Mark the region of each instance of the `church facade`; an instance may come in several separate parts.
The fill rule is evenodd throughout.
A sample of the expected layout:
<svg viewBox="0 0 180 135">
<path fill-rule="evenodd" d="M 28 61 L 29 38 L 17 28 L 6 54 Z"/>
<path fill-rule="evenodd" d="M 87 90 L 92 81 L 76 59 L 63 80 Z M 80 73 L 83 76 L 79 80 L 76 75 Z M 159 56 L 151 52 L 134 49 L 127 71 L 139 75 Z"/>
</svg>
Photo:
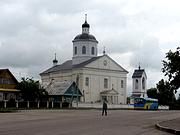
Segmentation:
<svg viewBox="0 0 180 135">
<path fill-rule="evenodd" d="M 73 55 L 72 60 L 68 60 L 61 64 L 57 64 L 58 62 L 55 57 L 53 61 L 53 66 L 40 74 L 42 82 L 42 84 L 45 88 L 49 85 L 53 83 L 65 81 L 72 81 L 76 82 L 77 86 L 81 91 L 82 95 L 80 100 L 83 102 L 92 102 L 90 103 L 101 102 L 102 100 L 106 100 L 110 103 L 117 104 L 126 104 L 127 79 L 127 75 L 128 71 L 126 70 L 106 54 L 104 50 L 103 55 L 98 56 L 98 42 L 94 36 L 89 33 L 90 27 L 91 26 L 87 23 L 87 19 L 85 19 L 85 23 L 82 26 L 82 33 L 76 36 L 73 41 Z"/>
</svg>

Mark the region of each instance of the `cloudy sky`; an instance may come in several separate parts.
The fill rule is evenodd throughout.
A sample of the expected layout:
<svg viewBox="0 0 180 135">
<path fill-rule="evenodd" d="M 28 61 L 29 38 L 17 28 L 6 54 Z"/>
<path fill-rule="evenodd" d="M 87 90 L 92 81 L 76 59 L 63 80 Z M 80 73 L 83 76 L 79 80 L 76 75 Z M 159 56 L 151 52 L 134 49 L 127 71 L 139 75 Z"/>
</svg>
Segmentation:
<svg viewBox="0 0 180 135">
<path fill-rule="evenodd" d="M 40 79 L 39 73 L 52 66 L 52 61 L 54 57 L 54 53 L 57 53 L 57 57 L 60 64 L 72 57 L 72 40 L 76 35 L 81 33 L 81 26 L 84 21 L 84 14 L 88 13 L 88 22 L 91 26 L 90 33 L 94 35 L 99 42 L 98 49 L 101 56 L 103 49 L 105 45 L 107 54 L 129 71 L 128 78 L 128 91 L 131 92 L 131 77 L 134 69 L 138 67 L 138 62 L 145 69 L 148 77 L 148 88 L 156 86 L 156 83 L 164 76 L 161 72 L 162 64 L 166 52 L 170 50 L 175 50 L 180 44 L 180 7 L 179 9 L 180 1 L 178 0 L 112 0 L 108 1 L 102 0 L 91 0 L 87 1 L 77 0 L 15 0 L 0 0 L 0 68 L 9 68 L 18 79 L 21 77 L 32 77 L 36 79 Z"/>
</svg>

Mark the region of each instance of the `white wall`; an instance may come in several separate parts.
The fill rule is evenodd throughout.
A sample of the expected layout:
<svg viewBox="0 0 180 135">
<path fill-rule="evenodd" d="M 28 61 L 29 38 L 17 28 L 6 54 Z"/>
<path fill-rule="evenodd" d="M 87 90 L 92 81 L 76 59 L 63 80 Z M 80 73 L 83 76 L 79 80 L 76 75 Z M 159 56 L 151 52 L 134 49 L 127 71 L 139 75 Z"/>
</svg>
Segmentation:
<svg viewBox="0 0 180 135">
<path fill-rule="evenodd" d="M 76 82 L 76 78 L 78 74 L 79 76 L 79 84 L 78 86 L 82 92 L 82 94 L 84 89 L 85 99 L 85 101 L 88 102 L 96 102 L 101 100 L 100 93 L 101 92 L 107 90 L 111 90 L 113 84 L 113 89 L 117 91 L 119 93 L 118 98 L 118 103 L 122 103 L 122 104 L 126 103 L 126 99 L 127 81 L 127 72 L 113 61 L 112 59 L 105 55 L 104 56 L 93 62 L 87 65 L 86 67 L 79 69 L 68 70 L 63 72 L 62 71 L 60 72 L 50 73 L 49 75 L 41 76 L 42 78 L 42 83 L 48 85 L 53 78 L 55 82 L 56 81 L 61 81 L 68 80 L 72 80 Z M 107 78 L 108 80 L 108 88 L 104 88 L 104 78 Z M 89 77 L 89 86 L 85 86 L 85 78 L 88 77 Z M 125 87 L 121 88 L 121 80 L 125 81 L 124 82 L 124 86 Z M 106 60 L 107 61 L 107 65 L 104 65 L 104 60 Z M 82 101 L 84 100 L 82 97 Z"/>
<path fill-rule="evenodd" d="M 89 69 L 83 69 L 83 81 L 84 79 L 82 86 L 83 86 L 82 88 L 85 92 L 85 98 L 86 102 L 96 102 L 102 99 L 100 97 L 100 92 L 107 90 L 111 90 L 113 84 L 113 89 L 117 91 L 119 93 L 118 97 L 118 103 L 126 103 L 126 85 L 127 83 L 126 74 L 123 74 L 120 72 L 111 71 L 107 70 Z M 108 80 L 108 88 L 104 88 L 104 78 L 107 78 Z M 85 85 L 85 78 L 88 77 L 89 77 L 90 82 L 88 87 L 86 86 Z M 121 80 L 125 81 L 124 82 L 124 86 L 125 87 L 121 88 Z"/>
</svg>

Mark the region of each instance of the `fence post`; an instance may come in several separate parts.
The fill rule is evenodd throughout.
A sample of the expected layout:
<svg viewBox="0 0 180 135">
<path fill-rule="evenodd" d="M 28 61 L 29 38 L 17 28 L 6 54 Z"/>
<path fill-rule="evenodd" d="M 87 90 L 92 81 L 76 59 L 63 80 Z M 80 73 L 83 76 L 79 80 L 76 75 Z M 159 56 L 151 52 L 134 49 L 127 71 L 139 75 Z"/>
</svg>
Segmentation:
<svg viewBox="0 0 180 135">
<path fill-rule="evenodd" d="M 62 108 L 62 102 L 60 100 L 60 108 Z"/>
<path fill-rule="evenodd" d="M 38 100 L 37 104 L 37 108 L 41 107 L 40 106 L 40 102 Z"/>
<path fill-rule="evenodd" d="M 6 100 L 4 100 L 4 108 L 8 107 L 7 106 Z"/>
<path fill-rule="evenodd" d="M 18 105 L 18 100 L 16 100 L 16 108 L 20 107 Z"/>
<path fill-rule="evenodd" d="M 49 108 L 49 101 L 47 101 L 47 108 Z"/>
<path fill-rule="evenodd" d="M 27 101 L 27 108 L 29 108 L 29 101 Z"/>
<path fill-rule="evenodd" d="M 52 109 L 54 106 L 54 104 L 52 100 Z"/>
</svg>

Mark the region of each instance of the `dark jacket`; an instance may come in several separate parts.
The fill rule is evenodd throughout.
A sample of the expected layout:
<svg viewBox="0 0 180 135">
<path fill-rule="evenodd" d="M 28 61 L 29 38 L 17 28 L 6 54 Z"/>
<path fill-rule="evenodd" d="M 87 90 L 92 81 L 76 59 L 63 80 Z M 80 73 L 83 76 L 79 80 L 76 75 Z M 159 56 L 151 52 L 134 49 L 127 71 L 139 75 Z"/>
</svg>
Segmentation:
<svg viewBox="0 0 180 135">
<path fill-rule="evenodd" d="M 105 102 L 103 102 L 103 109 L 107 109 L 107 103 Z"/>
</svg>

